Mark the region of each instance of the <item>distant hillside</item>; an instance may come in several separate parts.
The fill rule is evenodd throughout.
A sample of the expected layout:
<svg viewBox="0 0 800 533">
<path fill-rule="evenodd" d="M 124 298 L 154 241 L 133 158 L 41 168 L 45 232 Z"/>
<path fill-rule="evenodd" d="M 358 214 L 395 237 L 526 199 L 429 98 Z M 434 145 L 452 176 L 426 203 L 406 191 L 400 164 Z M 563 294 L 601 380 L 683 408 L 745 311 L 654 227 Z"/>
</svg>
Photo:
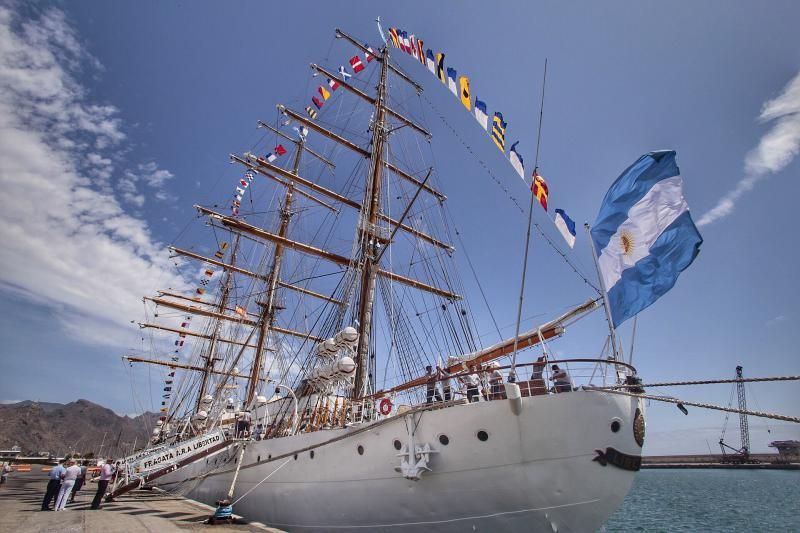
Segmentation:
<svg viewBox="0 0 800 533">
<path fill-rule="evenodd" d="M 135 441 L 138 449 L 146 442 L 159 415 L 152 413 L 146 413 L 135 418 L 117 415 L 111 410 L 85 400 L 81 399 L 64 405 L 52 403 L 25 401 L 13 404 L 0 405 L 0 448 L 7 449 L 15 445 L 21 446 L 24 454 L 36 454 L 41 451 L 61 456 L 74 451 L 80 453 L 99 452 L 104 439 L 103 454 L 124 455 L 131 450 Z"/>
</svg>

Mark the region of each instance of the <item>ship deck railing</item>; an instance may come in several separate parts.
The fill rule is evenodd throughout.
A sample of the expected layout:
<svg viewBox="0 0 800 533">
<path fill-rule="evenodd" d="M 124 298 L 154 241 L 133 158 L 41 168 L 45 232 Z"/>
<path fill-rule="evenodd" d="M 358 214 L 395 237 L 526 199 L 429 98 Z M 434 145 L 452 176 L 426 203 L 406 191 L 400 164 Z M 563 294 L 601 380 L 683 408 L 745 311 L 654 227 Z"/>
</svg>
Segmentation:
<svg viewBox="0 0 800 533">
<path fill-rule="evenodd" d="M 383 419 L 425 406 L 431 409 L 438 409 L 468 403 L 466 384 L 458 379 L 471 374 L 479 377 L 477 402 L 481 402 L 507 399 L 503 383 L 508 381 L 511 365 L 485 365 L 473 366 L 463 371 L 433 379 L 441 400 L 428 401 L 427 395 L 429 380 L 398 392 L 388 391 L 353 401 L 350 407 L 348 425 Z M 605 387 L 625 383 L 628 378 L 636 375 L 636 370 L 632 365 L 613 359 L 583 358 L 565 358 L 540 362 L 518 363 L 515 368 L 516 382 L 519 386 L 522 397 L 529 397 L 568 393 L 583 388 Z M 569 385 L 555 383 L 552 365 L 556 365 L 568 374 Z M 388 414 L 381 413 L 381 401 L 389 399 L 391 408 Z M 492 381 L 492 374 L 498 371 L 502 376 L 502 381 Z M 449 386 L 449 396 L 445 393 Z"/>
</svg>

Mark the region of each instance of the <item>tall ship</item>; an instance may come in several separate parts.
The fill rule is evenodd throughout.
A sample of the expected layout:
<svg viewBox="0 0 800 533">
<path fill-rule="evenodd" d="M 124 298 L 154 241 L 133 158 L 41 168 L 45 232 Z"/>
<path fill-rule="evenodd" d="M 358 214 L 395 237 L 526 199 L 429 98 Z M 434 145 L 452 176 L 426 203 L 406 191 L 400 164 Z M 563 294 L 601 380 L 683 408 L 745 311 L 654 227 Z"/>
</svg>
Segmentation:
<svg viewBox="0 0 800 533">
<path fill-rule="evenodd" d="M 599 529 L 625 498 L 639 468 L 645 433 L 645 405 L 635 394 L 613 394 L 603 387 L 623 385 L 634 391 L 639 380 L 635 368 L 620 356 L 613 329 L 612 288 L 603 286 L 580 303 L 532 325 L 518 319 L 516 334 L 485 346 L 480 336 L 489 315 L 478 312 L 482 280 L 455 261 L 468 238 L 455 231 L 445 190 L 458 182 L 438 175 L 428 129 L 413 117 L 422 92 L 413 70 L 429 71 L 448 86 L 441 56 L 424 50 L 422 41 L 391 27 L 375 49 L 339 29 L 335 35 L 356 54 L 341 67 L 311 64 L 316 84 L 311 107 L 279 105 L 277 120 L 257 123 L 265 137 L 254 147 L 229 157 L 241 169 L 231 205 L 196 205 L 204 244 L 170 249 L 191 283 L 145 296 L 147 318 L 140 323 L 156 354 L 130 354 L 126 359 L 164 370 L 162 415 L 148 448 L 127 458 L 126 474 L 117 480 L 112 497 L 147 483 L 210 504 L 233 504 L 236 513 L 287 531 L 586 531 Z M 549 345 L 590 315 L 601 321 L 604 312 L 611 326 L 604 349 L 592 357 L 555 356 Z M 505 123 L 495 115 L 490 124 L 485 109 L 460 78 L 453 92 L 505 155 Z M 546 187 L 534 168 L 530 209 L 546 204 Z M 647 168 L 669 165 L 675 153 L 660 152 L 648 155 Z M 421 63 L 405 69 L 393 58 L 406 53 Z M 605 248 L 597 257 L 601 273 L 608 259 Z M 465 289 L 475 284 L 480 289 L 469 298 Z M 511 166 L 522 168 L 521 157 L 510 158 Z"/>
</svg>

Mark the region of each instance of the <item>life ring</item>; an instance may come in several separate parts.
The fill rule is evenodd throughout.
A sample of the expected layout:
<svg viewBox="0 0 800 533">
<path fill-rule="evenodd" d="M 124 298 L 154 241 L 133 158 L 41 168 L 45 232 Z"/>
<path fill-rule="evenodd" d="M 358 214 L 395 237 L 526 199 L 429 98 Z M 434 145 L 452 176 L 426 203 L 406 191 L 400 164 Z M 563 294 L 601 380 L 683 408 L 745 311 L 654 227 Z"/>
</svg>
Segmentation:
<svg viewBox="0 0 800 533">
<path fill-rule="evenodd" d="M 390 414 L 392 410 L 392 401 L 388 398 L 383 398 L 379 404 L 379 411 L 381 415 L 386 416 Z"/>
</svg>

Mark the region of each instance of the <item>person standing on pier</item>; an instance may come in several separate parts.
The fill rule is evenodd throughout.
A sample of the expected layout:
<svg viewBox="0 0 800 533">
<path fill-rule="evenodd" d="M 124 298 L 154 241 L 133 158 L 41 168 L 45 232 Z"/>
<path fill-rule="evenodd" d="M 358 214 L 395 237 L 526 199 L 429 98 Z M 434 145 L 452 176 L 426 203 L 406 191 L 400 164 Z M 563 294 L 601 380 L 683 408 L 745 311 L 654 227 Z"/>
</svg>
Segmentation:
<svg viewBox="0 0 800 533">
<path fill-rule="evenodd" d="M 80 467 L 76 465 L 76 461 L 70 460 L 67 467 L 61 476 L 62 480 L 57 500 L 56 501 L 55 511 L 62 511 L 64 510 L 76 481 L 81 473 Z"/>
<path fill-rule="evenodd" d="M 97 491 L 91 505 L 91 509 L 96 510 L 100 508 L 102 499 L 105 494 L 108 485 L 114 474 L 113 460 L 112 458 L 108 458 L 101 468 Z"/>
<path fill-rule="evenodd" d="M 70 502 L 74 502 L 76 494 L 82 487 L 85 483 L 85 479 L 87 472 L 88 461 L 84 460 L 80 466 L 81 472 L 76 481 L 71 494 Z"/>
<path fill-rule="evenodd" d="M 42 504 L 41 511 L 50 511 L 50 502 L 56 497 L 59 492 L 61 484 L 61 475 L 65 472 L 65 468 L 63 466 L 64 460 L 62 459 L 59 464 L 52 468 L 48 474 L 49 479 L 45 495 Z"/>
</svg>

